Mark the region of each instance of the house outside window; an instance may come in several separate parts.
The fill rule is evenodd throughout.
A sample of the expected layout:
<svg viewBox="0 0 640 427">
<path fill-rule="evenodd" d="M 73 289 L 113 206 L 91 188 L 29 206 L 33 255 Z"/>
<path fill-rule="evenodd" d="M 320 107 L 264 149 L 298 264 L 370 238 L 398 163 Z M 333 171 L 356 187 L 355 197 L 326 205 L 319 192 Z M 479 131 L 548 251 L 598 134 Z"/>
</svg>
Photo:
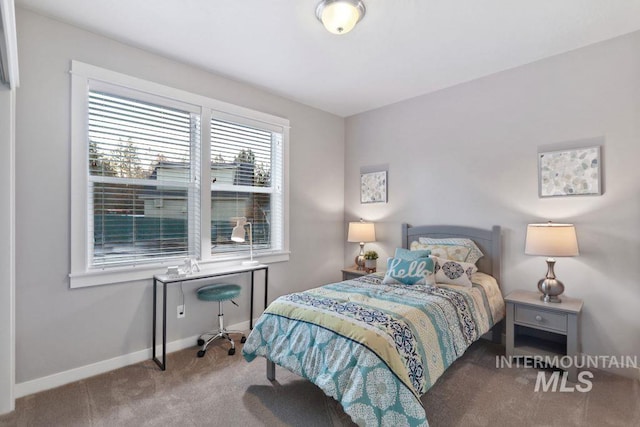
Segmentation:
<svg viewBox="0 0 640 427">
<path fill-rule="evenodd" d="M 231 242 L 231 231 L 240 216 L 253 224 L 254 254 L 275 261 L 288 259 L 286 231 L 286 190 L 284 185 L 288 121 L 283 119 L 74 61 L 72 67 L 72 268 L 70 276 L 72 287 L 133 280 L 150 276 L 150 271 L 163 272 L 167 265 L 178 265 L 186 257 L 197 259 L 202 263 L 228 262 L 245 257 L 249 251 L 248 243 Z"/>
</svg>

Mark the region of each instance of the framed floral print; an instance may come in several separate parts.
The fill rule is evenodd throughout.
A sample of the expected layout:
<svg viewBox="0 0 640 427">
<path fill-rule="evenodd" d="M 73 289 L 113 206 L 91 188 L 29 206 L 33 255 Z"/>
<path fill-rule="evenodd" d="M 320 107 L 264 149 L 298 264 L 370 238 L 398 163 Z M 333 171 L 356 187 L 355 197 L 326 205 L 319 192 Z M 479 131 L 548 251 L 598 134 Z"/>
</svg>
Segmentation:
<svg viewBox="0 0 640 427">
<path fill-rule="evenodd" d="M 550 197 L 584 195 L 602 195 L 601 179 L 602 171 L 601 165 L 600 146 L 538 153 L 539 179 L 539 197 Z"/>
<path fill-rule="evenodd" d="M 360 192 L 361 203 L 387 203 L 387 171 L 378 171 L 380 172 L 361 173 Z"/>
</svg>

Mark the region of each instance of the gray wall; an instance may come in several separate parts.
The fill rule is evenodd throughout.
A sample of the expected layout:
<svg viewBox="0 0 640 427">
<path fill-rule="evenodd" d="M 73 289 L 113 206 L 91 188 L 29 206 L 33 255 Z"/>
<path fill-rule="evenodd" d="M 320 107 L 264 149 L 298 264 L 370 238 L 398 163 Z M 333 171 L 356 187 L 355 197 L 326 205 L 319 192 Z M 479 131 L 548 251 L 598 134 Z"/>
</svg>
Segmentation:
<svg viewBox="0 0 640 427">
<path fill-rule="evenodd" d="M 14 410 L 13 388 L 14 380 L 14 260 L 13 234 L 14 222 L 14 202 L 13 197 L 14 177 L 13 163 L 14 141 L 14 118 L 15 90 L 10 90 L 0 85 L 0 414 Z"/>
<path fill-rule="evenodd" d="M 338 279 L 343 265 L 344 163 L 344 119 L 270 94 L 262 90 L 208 73 L 35 14 L 18 8 L 17 20 L 21 78 L 21 86 L 17 99 L 17 208 L 16 381 L 20 383 L 151 347 L 151 281 L 70 290 L 68 284 L 70 260 L 70 141 L 70 63 L 73 59 L 290 119 L 290 261 L 272 265 L 270 271 L 270 300 L 282 294 L 307 288 Z M 195 300 L 192 286 L 185 286 L 187 318 L 177 321 L 174 314 L 179 295 L 176 287 L 169 294 L 169 341 L 191 336 L 213 327 L 218 307 Z M 248 292 L 244 292 L 240 308 L 226 304 L 227 324 L 248 320 Z"/>
<path fill-rule="evenodd" d="M 566 295 L 585 299 L 582 326 L 583 352 L 593 355 L 640 355 L 640 324 L 638 318 L 640 303 L 640 168 L 640 32 L 534 63 L 444 90 L 348 118 L 346 124 L 345 216 L 348 221 L 362 217 L 376 222 L 379 242 L 366 247 L 382 251 L 380 267 L 400 242 L 400 224 L 462 224 L 483 227 L 502 225 L 504 243 L 503 286 L 506 293 L 516 289 L 536 290 L 536 284 L 546 271 L 544 257 L 524 256 L 526 223 L 550 220 L 576 223 L 580 249 L 580 257 L 558 259 L 555 272 L 567 287 Z M 562 146 L 580 144 L 603 144 L 605 194 L 601 196 L 539 199 L 537 193 L 537 150 Z M 370 165 L 387 165 L 389 172 L 389 200 L 388 204 L 360 205 L 359 200 L 359 170 Z M 351 262 L 358 245 L 346 244 L 345 262 Z"/>
</svg>

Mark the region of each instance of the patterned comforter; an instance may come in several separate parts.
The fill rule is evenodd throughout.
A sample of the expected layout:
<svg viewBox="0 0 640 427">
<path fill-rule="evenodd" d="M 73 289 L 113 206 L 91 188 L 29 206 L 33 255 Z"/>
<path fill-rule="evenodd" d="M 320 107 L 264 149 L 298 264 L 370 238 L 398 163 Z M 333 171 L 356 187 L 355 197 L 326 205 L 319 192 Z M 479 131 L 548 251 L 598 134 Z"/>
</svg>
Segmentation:
<svg viewBox="0 0 640 427">
<path fill-rule="evenodd" d="M 419 398 L 432 386 L 440 375 L 476 340 L 504 317 L 504 303 L 495 278 L 482 273 L 474 273 L 472 288 L 441 285 L 437 287 L 414 285 L 381 285 L 382 275 L 371 275 L 280 297 L 270 305 L 258 321 L 243 347 L 243 355 L 248 362 L 260 355 L 316 384 L 328 395 L 340 402 L 346 412 L 358 425 L 375 426 L 427 426 L 426 414 Z"/>
</svg>

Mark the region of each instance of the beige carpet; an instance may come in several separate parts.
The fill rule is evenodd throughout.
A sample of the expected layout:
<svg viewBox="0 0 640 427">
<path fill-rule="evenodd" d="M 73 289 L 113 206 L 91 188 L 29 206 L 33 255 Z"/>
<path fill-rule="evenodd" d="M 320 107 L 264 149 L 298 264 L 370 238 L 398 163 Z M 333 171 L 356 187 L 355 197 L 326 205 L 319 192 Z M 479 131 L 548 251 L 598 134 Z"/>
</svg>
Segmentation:
<svg viewBox="0 0 640 427">
<path fill-rule="evenodd" d="M 219 341 L 202 359 L 196 358 L 196 347 L 168 355 L 168 370 L 162 373 L 151 360 L 48 391 L 17 399 L 16 412 L 0 417 L 0 426 L 264 426 L 347 426 L 352 424 L 338 403 L 324 395 L 317 387 L 281 368 L 277 369 L 277 382 L 273 384 L 266 380 L 264 359 L 258 359 L 251 363 L 244 362 L 239 350 L 235 356 L 227 356 L 225 343 Z M 640 382 L 615 376 L 601 371 L 594 371 L 593 388 L 589 393 L 534 392 L 537 371 L 532 369 L 497 369 L 495 357 L 504 353 L 504 347 L 482 340 L 472 346 L 462 358 L 455 363 L 422 399 L 431 426 L 640 426 Z"/>
</svg>

